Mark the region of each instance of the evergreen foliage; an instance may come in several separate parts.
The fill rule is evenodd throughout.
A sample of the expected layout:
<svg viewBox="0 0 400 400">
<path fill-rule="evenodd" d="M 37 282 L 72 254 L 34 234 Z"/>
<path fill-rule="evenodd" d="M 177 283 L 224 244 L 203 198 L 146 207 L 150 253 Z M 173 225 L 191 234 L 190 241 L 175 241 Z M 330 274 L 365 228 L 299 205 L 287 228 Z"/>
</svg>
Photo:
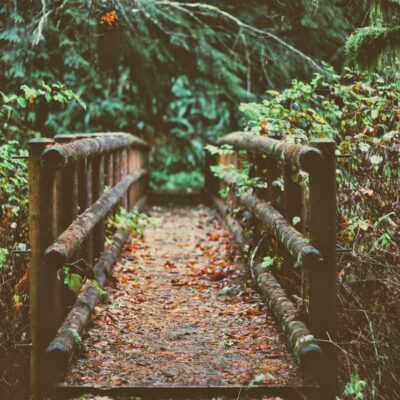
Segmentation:
<svg viewBox="0 0 400 400">
<path fill-rule="evenodd" d="M 356 30 L 347 41 L 346 50 L 350 63 L 365 68 L 381 72 L 389 76 L 399 68 L 400 52 L 400 2 L 397 0 L 375 0 L 371 2 L 370 20 L 371 26 L 361 28 Z"/>
<path fill-rule="evenodd" d="M 56 113 L 43 101 L 39 102 L 33 128 L 47 136 L 64 131 L 124 130 L 140 134 L 159 147 L 175 148 L 179 162 L 168 166 L 159 164 L 160 156 L 155 156 L 163 176 L 169 176 L 179 170 L 196 171 L 199 167 L 204 142 L 237 127 L 237 103 L 254 99 L 268 88 L 284 87 L 294 76 L 305 78 L 320 67 L 318 59 L 340 64 L 343 57 L 343 45 L 351 28 L 347 21 L 351 2 L 327 1 L 311 2 L 307 0 L 285 1 L 272 0 L 267 2 L 258 0 L 232 3 L 220 0 L 200 3 L 162 0 L 135 1 L 117 0 L 90 2 L 67 0 L 32 2 L 28 0 L 16 0 L 0 6 L 0 41 L 2 48 L 0 59 L 0 79 L 4 91 L 11 92 L 24 83 L 33 84 L 41 79 L 47 82 L 61 81 L 80 95 L 87 104 L 86 111 L 71 106 Z M 154 184 L 160 186 L 166 182 L 154 175 Z"/>
</svg>

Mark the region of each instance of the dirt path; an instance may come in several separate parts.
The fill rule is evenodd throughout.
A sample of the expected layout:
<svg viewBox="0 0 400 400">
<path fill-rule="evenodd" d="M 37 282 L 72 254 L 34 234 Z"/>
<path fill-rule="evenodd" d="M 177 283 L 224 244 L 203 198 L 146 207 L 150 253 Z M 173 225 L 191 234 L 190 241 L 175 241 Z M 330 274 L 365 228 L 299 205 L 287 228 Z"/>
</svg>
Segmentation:
<svg viewBox="0 0 400 400">
<path fill-rule="evenodd" d="M 240 261 L 230 236 L 212 210 L 200 206 L 196 208 L 152 207 L 149 211 L 155 221 L 146 228 L 144 240 L 134 239 L 125 249 L 119 262 L 114 269 L 113 278 L 107 289 L 110 303 L 97 306 L 91 328 L 84 340 L 81 352 L 66 378 L 65 383 L 76 384 L 126 385 L 133 384 L 171 384 L 192 385 L 215 384 L 247 384 L 262 373 L 266 384 L 300 386 L 304 383 L 302 375 L 286 348 L 284 339 L 242 270 Z"/>
</svg>

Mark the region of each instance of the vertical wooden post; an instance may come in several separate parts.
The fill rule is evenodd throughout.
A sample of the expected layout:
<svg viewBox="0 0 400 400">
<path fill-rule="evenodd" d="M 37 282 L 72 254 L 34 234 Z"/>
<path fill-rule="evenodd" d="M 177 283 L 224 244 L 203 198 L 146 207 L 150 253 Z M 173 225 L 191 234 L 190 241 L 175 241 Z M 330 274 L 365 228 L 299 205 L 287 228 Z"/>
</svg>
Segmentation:
<svg viewBox="0 0 400 400">
<path fill-rule="evenodd" d="M 272 206 L 277 209 L 281 209 L 278 203 L 278 199 L 281 193 L 280 188 L 276 184 L 276 180 L 281 176 L 279 167 L 276 162 L 277 161 L 266 159 L 265 164 L 267 183 L 267 197 Z"/>
<path fill-rule="evenodd" d="M 113 153 L 109 152 L 107 152 L 104 156 L 104 164 L 105 180 L 105 184 L 109 190 L 110 189 L 111 189 L 113 185 L 113 175 L 114 177 L 113 168 Z"/>
<path fill-rule="evenodd" d="M 93 175 L 92 188 L 93 192 L 92 197 L 93 202 L 97 201 L 104 193 L 105 171 L 105 163 L 103 154 L 94 158 L 92 167 L 93 169 Z M 93 256 L 96 260 L 101 254 L 104 249 L 105 235 L 105 219 L 103 218 L 96 226 L 93 231 Z"/>
<path fill-rule="evenodd" d="M 31 361 L 31 389 L 34 399 L 41 399 L 49 385 L 44 356 L 46 348 L 55 333 L 56 325 L 54 302 L 49 300 L 53 297 L 53 292 L 56 281 L 56 270 L 48 268 L 44 261 L 44 251 L 51 244 L 53 237 L 52 222 L 53 212 L 52 201 L 54 172 L 42 168 L 40 164 L 40 157 L 43 150 L 55 142 L 50 139 L 43 138 L 30 140 L 28 144 L 29 152 L 29 217 L 30 241 L 32 252 L 30 263 L 30 333 L 32 342 Z"/>
<path fill-rule="evenodd" d="M 261 155 L 251 152 L 247 152 L 247 157 L 250 164 L 249 177 L 250 179 L 257 178 L 262 178 L 262 165 L 264 160 Z M 251 220 L 248 221 L 254 227 L 253 231 L 253 235 L 252 237 L 254 244 L 257 244 L 261 238 L 265 235 L 265 229 L 259 221 L 251 213 Z M 258 187 L 254 191 L 258 197 L 260 193 L 266 195 Z M 263 199 L 263 195 L 258 198 Z M 233 205 L 236 207 L 236 204 Z"/>
<path fill-rule="evenodd" d="M 336 346 L 329 341 L 335 342 L 337 338 L 337 274 L 335 250 L 336 246 L 336 167 L 335 152 L 336 146 L 334 141 L 329 139 L 320 139 L 312 142 L 312 146 L 318 148 L 323 155 L 323 162 L 310 172 L 310 222 L 311 244 L 321 252 L 324 261 L 317 268 L 313 268 L 310 273 L 310 328 L 315 337 L 325 341 L 320 343 L 325 359 L 325 368 L 320 378 L 323 389 L 323 398 L 329 400 L 334 399 L 336 394 L 336 377 L 337 361 Z"/>
<path fill-rule="evenodd" d="M 212 186 L 213 176 L 211 169 L 212 163 L 213 162 L 212 157 L 213 157 L 208 150 L 205 150 L 204 165 L 204 187 L 205 191 L 211 194 L 213 194 Z"/>
<path fill-rule="evenodd" d="M 268 180 L 267 175 L 268 172 L 267 167 L 267 160 L 265 155 L 257 154 L 254 155 L 255 171 L 255 175 L 261 179 L 264 183 L 268 184 Z M 258 197 L 263 200 L 268 200 L 268 193 L 267 188 L 258 188 L 256 191 L 257 198 Z"/>
<path fill-rule="evenodd" d="M 92 203 L 92 161 L 90 157 L 82 160 L 78 162 L 78 194 L 79 214 L 83 213 Z M 93 237 L 92 232 L 85 238 L 81 246 L 80 256 L 84 261 L 83 267 L 92 266 L 93 260 Z"/>
<path fill-rule="evenodd" d="M 218 196 L 218 177 L 217 179 L 212 171 L 211 172 L 211 167 L 217 165 L 218 161 L 218 155 L 214 155 L 210 154 L 207 150 L 206 154 L 205 163 L 205 187 L 208 192 L 213 196 Z"/>
<path fill-rule="evenodd" d="M 53 229 L 55 238 L 59 236 L 71 223 L 77 217 L 78 202 L 77 167 L 75 163 L 60 170 L 56 171 L 54 187 L 54 218 Z M 59 279 L 56 286 L 57 288 L 54 300 L 56 307 L 58 324 L 61 324 L 66 314 L 67 308 L 74 301 L 74 296 L 64 284 L 62 275 L 59 270 Z M 74 135 L 57 135 L 54 139 L 57 144 L 69 143 L 77 139 Z M 63 265 L 57 266 L 51 265 L 50 268 L 55 269 L 61 269 Z"/>
<path fill-rule="evenodd" d="M 104 156 L 104 170 L 105 174 L 104 181 L 107 191 L 113 187 L 114 177 L 113 167 L 114 163 L 113 159 L 114 157 L 114 153 L 110 152 L 106 152 Z M 107 217 L 105 218 L 105 222 L 109 216 L 113 215 L 113 210 L 112 210 L 107 214 Z"/>
<path fill-rule="evenodd" d="M 142 163 L 140 167 L 140 168 L 144 169 L 148 172 L 145 177 L 141 179 L 142 185 L 142 191 L 140 197 L 141 197 L 147 193 L 149 189 L 150 177 L 149 173 L 150 153 L 149 149 L 142 149 L 140 151 L 142 155 L 143 159 Z"/>
<path fill-rule="evenodd" d="M 216 164 L 217 164 L 221 165 L 225 167 L 231 165 L 237 166 L 238 164 L 238 159 L 236 151 L 232 154 L 222 154 L 217 156 Z M 222 190 L 224 190 L 228 188 L 228 184 L 223 180 L 218 179 L 217 184 L 217 191 L 216 195 L 218 196 Z M 234 201 L 234 194 L 230 190 L 226 199 L 222 199 L 228 204 L 233 205 Z"/>
<path fill-rule="evenodd" d="M 127 150 L 128 149 L 124 148 L 120 151 L 121 157 L 120 171 L 121 177 L 121 181 L 128 173 L 128 159 Z M 127 210 L 128 210 L 128 195 L 129 189 L 123 196 L 121 199 L 121 206 Z"/>
<path fill-rule="evenodd" d="M 128 159 L 128 166 L 129 174 L 131 174 L 136 170 L 138 169 L 138 165 L 139 151 L 133 147 L 129 150 Z M 128 192 L 129 195 L 128 200 L 128 204 L 129 212 L 133 208 L 137 200 L 137 196 L 136 194 L 139 183 L 137 182 L 131 186 Z"/>
<path fill-rule="evenodd" d="M 300 184 L 294 180 L 296 176 L 297 171 L 294 171 L 292 165 L 285 163 L 283 168 L 284 190 L 283 198 L 284 210 L 284 214 L 287 220 L 292 224 L 295 217 L 299 217 L 300 221 L 294 226 L 297 230 L 301 231 L 301 227 L 302 205 L 302 192 Z"/>
<path fill-rule="evenodd" d="M 121 177 L 120 176 L 121 171 L 120 167 L 121 163 L 121 158 L 120 151 L 118 150 L 113 153 L 112 161 L 113 163 L 112 169 L 113 173 L 113 178 L 112 182 L 113 182 L 112 186 L 114 186 L 119 182 Z M 116 205 L 113 209 L 113 214 L 116 214 L 120 206 L 121 205 Z"/>
<path fill-rule="evenodd" d="M 298 173 L 298 170 L 288 163 L 283 164 L 283 171 L 284 187 L 283 200 L 284 214 L 288 222 L 289 222 L 300 232 L 304 234 L 304 226 L 303 197 L 303 189 L 300 184 L 300 183 L 295 180 Z M 304 300 L 309 299 L 309 272 L 308 268 L 301 268 L 299 272 L 293 269 L 293 259 L 287 251 L 286 249 L 280 248 L 280 250 L 287 260 L 289 265 L 289 269 L 286 269 L 290 279 L 296 279 L 296 275 L 298 274 L 300 280 L 301 286 L 300 296 L 303 301 L 302 306 L 302 310 L 305 314 L 308 311 L 307 304 Z M 299 218 L 298 222 L 294 221 L 295 217 Z"/>
</svg>

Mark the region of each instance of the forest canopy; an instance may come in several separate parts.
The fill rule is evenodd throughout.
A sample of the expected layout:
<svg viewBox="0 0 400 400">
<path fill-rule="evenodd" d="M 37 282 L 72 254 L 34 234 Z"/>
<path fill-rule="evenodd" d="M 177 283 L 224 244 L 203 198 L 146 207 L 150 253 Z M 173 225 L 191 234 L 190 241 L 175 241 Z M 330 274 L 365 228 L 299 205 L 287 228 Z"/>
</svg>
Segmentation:
<svg viewBox="0 0 400 400">
<path fill-rule="evenodd" d="M 2 90 L 6 93 L 28 83 L 33 85 L 41 80 L 51 83 L 61 82 L 78 94 L 87 105 L 85 111 L 72 104 L 62 110 L 52 107 L 45 101 L 39 101 L 29 110 L 26 127 L 49 137 L 58 132 L 124 130 L 134 132 L 157 144 L 161 153 L 155 155 L 158 166 L 161 159 L 162 167 L 153 177 L 157 185 L 166 183 L 165 177 L 182 169 L 196 171 L 201 164 L 203 142 L 238 127 L 238 103 L 254 100 L 268 89 L 285 87 L 294 77 L 307 79 L 315 72 L 324 72 L 324 62 L 340 67 L 344 59 L 344 46 L 347 36 L 366 14 L 358 2 L 350 1 L 318 2 L 306 0 L 292 2 L 270 1 L 256 1 L 229 3 L 222 1 L 204 2 L 152 1 L 108 1 L 84 2 L 72 0 L 33 3 L 27 0 L 10 2 L 0 8 Z M 28 137 L 23 133 L 16 138 L 24 140 Z M 199 182 L 199 176 L 194 172 L 194 182 Z"/>
</svg>

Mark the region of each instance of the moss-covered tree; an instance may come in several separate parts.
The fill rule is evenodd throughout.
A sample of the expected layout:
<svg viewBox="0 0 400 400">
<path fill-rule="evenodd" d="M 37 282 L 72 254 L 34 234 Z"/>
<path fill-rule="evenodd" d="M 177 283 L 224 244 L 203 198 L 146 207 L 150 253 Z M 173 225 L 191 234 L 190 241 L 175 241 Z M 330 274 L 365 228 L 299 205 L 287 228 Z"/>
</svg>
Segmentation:
<svg viewBox="0 0 400 400">
<path fill-rule="evenodd" d="M 399 70 L 400 56 L 400 0 L 372 0 L 370 6 L 370 26 L 361 28 L 355 31 L 348 41 L 346 47 L 350 62 L 355 65 L 372 70 L 384 73 L 389 76 Z"/>
</svg>

